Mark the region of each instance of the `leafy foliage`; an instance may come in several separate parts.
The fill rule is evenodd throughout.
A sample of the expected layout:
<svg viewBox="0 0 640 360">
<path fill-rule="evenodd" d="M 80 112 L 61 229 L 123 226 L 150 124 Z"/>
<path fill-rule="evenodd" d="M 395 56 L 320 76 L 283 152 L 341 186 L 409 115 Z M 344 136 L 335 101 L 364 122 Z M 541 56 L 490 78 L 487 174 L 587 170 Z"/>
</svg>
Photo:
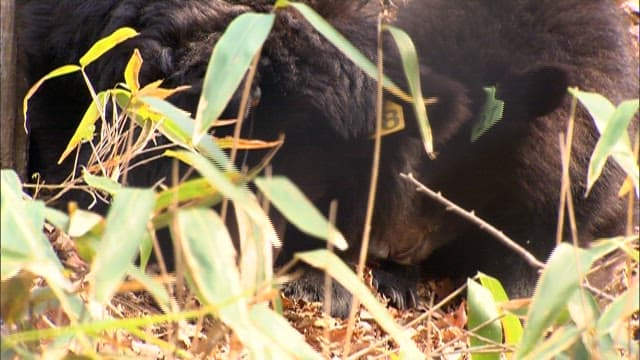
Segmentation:
<svg viewBox="0 0 640 360">
<path fill-rule="evenodd" d="M 493 126 L 502 119 L 504 111 L 504 101 L 496 98 L 496 87 L 485 87 L 484 89 L 486 96 L 486 100 L 480 113 L 480 117 L 474 125 L 471 136 L 471 141 L 475 141 Z"/>
<path fill-rule="evenodd" d="M 587 176 L 587 194 L 602 173 L 606 161 L 610 156 L 626 171 L 634 186 L 637 196 L 639 193 L 639 171 L 637 160 L 633 153 L 631 142 L 627 130 L 631 121 L 638 110 L 639 100 L 633 99 L 621 102 L 616 108 L 608 99 L 599 94 L 583 91 L 573 88 L 568 91 L 582 103 L 592 116 L 597 128 L 601 135 L 592 155 Z"/>
<path fill-rule="evenodd" d="M 120 110 L 113 121 L 131 120 L 142 130 L 120 159 L 103 158 L 109 151 L 96 150 L 99 166 L 88 165 L 81 178 L 96 193 L 107 193 L 113 200 L 106 218 L 92 212 L 72 208 L 66 215 L 24 195 L 17 174 L 8 170 L 1 170 L 1 268 L 2 294 L 2 315 L 3 322 L 19 330 L 2 337 L 2 357 L 20 356 L 29 358 L 41 351 L 37 341 L 50 341 L 47 351 L 74 352 L 95 356 L 96 343 L 110 337 L 108 331 L 123 329 L 167 352 L 187 357 L 184 351 L 143 331 L 141 327 L 173 322 L 180 328 L 185 321 L 210 315 L 222 321 L 233 333 L 233 341 L 242 344 L 251 358 L 322 358 L 269 303 L 278 303 L 274 290 L 277 284 L 271 271 L 272 246 L 280 243 L 263 207 L 245 185 L 251 181 L 295 226 L 342 249 L 347 246 L 342 236 L 287 178 L 256 177 L 269 160 L 243 174 L 237 171 L 222 148 L 229 148 L 229 140 L 210 137 L 208 132 L 238 87 L 270 31 L 276 15 L 247 13 L 237 18 L 217 44 L 212 55 L 195 119 L 189 114 L 164 100 L 185 88 L 164 89 L 159 81 L 141 87 L 138 78 L 144 60 L 135 50 L 124 72 L 125 84 L 96 94 L 84 68 L 114 47 L 137 34 L 126 27 L 99 41 L 76 64 L 62 66 L 47 74 L 30 89 L 23 102 L 26 119 L 28 101 L 45 80 L 81 71 L 94 102 L 89 106 L 60 160 L 96 138 L 96 121 L 109 125 L 105 110 L 109 104 Z M 638 237 L 607 239 L 587 251 L 561 243 L 547 263 L 527 313 L 524 330 L 517 317 L 507 311 L 509 301 L 499 281 L 483 274 L 468 282 L 468 326 L 476 336 L 470 336 L 474 359 L 500 359 L 498 346 L 504 342 L 508 349 L 514 349 L 513 358 L 523 359 L 617 356 L 617 350 L 625 348 L 638 357 L 637 341 L 630 344 L 621 324 L 638 311 L 638 285 L 637 281 L 600 311 L 592 294 L 582 286 L 592 264 L 615 250 L 622 250 L 638 261 L 638 252 L 630 245 Z M 638 106 L 637 99 L 621 103 L 617 108 L 601 95 L 571 90 L 593 117 L 602 136 L 594 152 L 588 174 L 589 188 L 596 182 L 609 156 L 625 169 L 638 192 L 638 167 L 626 129 Z M 199 175 L 167 189 L 131 189 L 118 183 L 134 156 L 147 147 L 155 131 L 170 139 L 175 147 L 163 155 L 194 166 Z M 385 331 L 400 345 L 401 356 L 411 359 L 423 357 L 415 342 L 341 260 L 332 254 L 321 250 L 298 254 L 297 258 L 325 271 L 356 296 Z M 143 272 L 151 247 L 154 230 L 169 226 L 185 279 L 201 305 L 197 311 L 177 310 L 166 285 Z M 406 94 L 386 78 L 381 79 L 387 90 L 413 103 L 427 152 L 432 153 L 432 141 L 421 91 L 415 50 L 406 34 L 393 27 L 386 27 L 400 48 L 412 96 Z M 110 319 L 105 308 L 119 290 L 135 282 L 150 293 L 163 313 L 159 315 L 122 319 Z M 90 270 L 83 287 L 71 279 L 41 230 L 50 223 L 71 236 Z M 372 77 L 377 78 L 377 67 L 307 5 L 280 0 L 275 8 L 290 6 L 298 10 L 317 30 Z M 226 198 L 233 202 L 241 240 L 238 254 L 221 215 L 209 208 Z M 29 315 L 44 313 L 55 309 L 67 323 L 57 328 L 41 329 L 29 322 Z M 482 129 L 474 129 L 474 139 L 492 126 L 503 109 L 498 99 L 490 105 Z M 277 147 L 277 143 L 262 143 L 241 139 L 233 142 L 246 149 Z M 36 279 L 45 279 L 38 292 L 31 289 Z M 136 266 L 134 259 L 139 252 L 143 260 Z M 545 337 L 548 328 L 556 327 L 551 336 Z"/>
<path fill-rule="evenodd" d="M 173 346 L 136 331 L 137 327 L 210 314 L 221 320 L 245 347 L 252 358 L 320 357 L 281 317 L 267 306 L 265 300 L 273 302 L 273 276 L 271 272 L 271 249 L 278 239 L 263 209 L 245 186 L 264 166 L 249 171 L 249 175 L 242 175 L 235 170 L 216 139 L 208 136 L 207 132 L 241 82 L 253 58 L 257 57 L 276 15 L 246 13 L 236 19 L 218 42 L 213 52 L 195 119 L 163 99 L 185 88 L 164 89 L 159 81 L 141 87 L 138 78 L 144 61 L 137 50 L 132 54 L 124 72 L 125 84 L 96 94 L 84 68 L 114 47 L 137 34 L 133 29 L 123 28 L 100 40 L 80 59 L 80 65 L 63 66 L 46 75 L 30 89 L 25 98 L 25 119 L 28 101 L 45 80 L 80 71 L 94 100 L 85 113 L 75 133 L 59 160 L 63 161 L 76 148 L 96 141 L 99 145 L 93 148 L 97 164 L 88 164 L 81 177 L 94 193 L 104 192 L 113 199 L 106 218 L 88 211 L 73 209 L 65 215 L 23 195 L 15 172 L 3 170 L 2 205 L 3 238 L 15 240 L 2 243 L 2 282 L 21 292 L 9 306 L 12 311 L 2 317 L 25 330 L 2 338 L 3 352 L 25 355 L 34 351 L 32 340 L 55 339 L 57 348 L 66 349 L 76 339 L 81 339 L 80 352 L 90 354 L 101 337 L 101 329 L 114 328 L 124 329 L 169 351 Z M 153 230 L 169 225 L 187 282 L 203 306 L 199 312 L 174 312 L 166 286 L 146 275 L 133 261 L 141 248 L 149 252 Z M 149 146 L 153 131 L 158 131 L 183 150 L 167 150 L 164 155 L 192 165 L 201 174 L 166 190 L 124 188 L 118 181 L 130 165 L 127 161 Z M 294 224 L 318 237 L 327 239 L 343 250 L 346 246 L 344 239 L 291 182 L 283 178 L 259 178 L 255 182 L 262 191 Z M 55 333 L 33 329 L 28 323 L 23 299 L 32 297 L 25 288 L 25 273 L 45 277 L 51 300 L 58 301 L 71 324 Z M 82 301 L 65 275 L 65 271 L 41 230 L 45 221 L 45 214 L 52 214 L 50 222 L 74 237 L 90 269 L 83 292 L 86 301 Z M 127 278 L 135 280 L 152 295 L 165 314 L 149 318 L 135 318 L 114 322 L 104 322 L 105 308 L 119 288 L 129 285 Z M 375 310 L 374 315 L 403 345 L 402 352 L 413 358 L 421 356 L 414 344 L 400 329 L 364 286 L 360 285 L 354 295 L 365 298 L 364 303 Z M 101 151 L 105 133 L 113 135 L 110 129 L 126 128 L 115 123 L 130 120 L 143 130 L 119 158 L 105 157 L 110 151 Z M 223 198 L 233 200 L 243 240 L 240 267 L 237 266 L 236 252 L 223 220 L 210 206 L 220 203 Z M 344 264 L 329 272 L 343 283 L 358 284 L 354 273 Z M 327 36 L 344 47 L 350 46 L 344 38 L 337 38 L 335 31 Z M 301 12 L 314 23 L 320 17 L 308 8 Z M 262 258 L 261 265 L 249 267 L 244 258 Z M 107 130 L 96 139 L 96 123 L 99 119 Z M 107 105 L 119 110 L 111 119 L 105 119 Z M 288 342 L 272 334 L 291 334 Z M 255 143 L 238 141 L 250 149 Z M 314 255 L 300 257 L 314 263 Z M 292 3 L 297 9 L 305 6 Z"/>
</svg>

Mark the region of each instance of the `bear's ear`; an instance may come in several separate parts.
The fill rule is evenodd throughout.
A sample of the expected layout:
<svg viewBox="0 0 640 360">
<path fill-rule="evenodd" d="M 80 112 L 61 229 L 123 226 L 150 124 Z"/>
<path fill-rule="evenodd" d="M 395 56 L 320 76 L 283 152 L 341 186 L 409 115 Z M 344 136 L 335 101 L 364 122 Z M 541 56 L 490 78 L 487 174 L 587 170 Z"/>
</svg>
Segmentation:
<svg viewBox="0 0 640 360">
<path fill-rule="evenodd" d="M 505 107 L 516 108 L 516 112 L 526 115 L 537 117 L 549 114 L 561 105 L 567 93 L 567 88 L 569 85 L 569 73 L 565 67 L 557 65 L 543 65 L 534 67 L 522 72 L 515 73 L 511 73 L 498 83 L 498 89 L 497 97 L 505 101 Z"/>
</svg>

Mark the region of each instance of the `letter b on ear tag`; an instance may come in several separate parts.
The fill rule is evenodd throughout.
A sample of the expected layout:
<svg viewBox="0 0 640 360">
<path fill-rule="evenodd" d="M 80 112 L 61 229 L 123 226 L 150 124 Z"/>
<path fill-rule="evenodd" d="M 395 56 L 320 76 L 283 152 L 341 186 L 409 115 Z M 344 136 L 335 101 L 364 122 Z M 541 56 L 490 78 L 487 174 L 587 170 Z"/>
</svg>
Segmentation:
<svg viewBox="0 0 640 360">
<path fill-rule="evenodd" d="M 383 109 L 383 115 L 381 132 L 381 136 L 385 136 L 399 131 L 404 129 L 405 125 L 404 119 L 403 110 L 402 106 L 396 103 L 389 101 L 385 101 Z M 372 134 L 372 138 L 376 137 Z"/>
</svg>

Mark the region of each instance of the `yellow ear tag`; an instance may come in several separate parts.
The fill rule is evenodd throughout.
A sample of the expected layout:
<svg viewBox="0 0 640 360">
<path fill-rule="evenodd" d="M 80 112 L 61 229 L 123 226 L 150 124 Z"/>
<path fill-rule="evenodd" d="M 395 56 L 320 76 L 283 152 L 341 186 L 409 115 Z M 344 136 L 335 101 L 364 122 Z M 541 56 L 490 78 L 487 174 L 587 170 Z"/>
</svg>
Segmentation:
<svg viewBox="0 0 640 360">
<path fill-rule="evenodd" d="M 384 104 L 383 109 L 383 116 L 382 121 L 381 136 L 387 135 L 403 130 L 405 126 L 405 124 L 402 106 L 396 103 L 387 100 Z M 370 137 L 375 138 L 375 134 Z"/>
</svg>

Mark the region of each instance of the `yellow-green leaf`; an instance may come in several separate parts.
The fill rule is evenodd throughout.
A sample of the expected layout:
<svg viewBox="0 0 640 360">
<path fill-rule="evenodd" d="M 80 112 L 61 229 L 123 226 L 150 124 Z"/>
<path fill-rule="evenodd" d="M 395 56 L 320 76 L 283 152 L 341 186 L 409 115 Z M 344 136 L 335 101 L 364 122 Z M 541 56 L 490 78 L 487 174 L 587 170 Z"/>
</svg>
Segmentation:
<svg viewBox="0 0 640 360">
<path fill-rule="evenodd" d="M 610 120 L 614 118 L 618 118 L 624 115 L 619 112 L 629 112 L 632 104 L 627 103 L 624 107 L 622 102 L 617 109 L 607 98 L 597 93 L 583 91 L 577 88 L 569 88 L 569 93 L 578 99 L 587 110 L 592 117 L 599 133 L 603 136 Z M 613 158 L 627 173 L 632 180 L 637 195 L 640 187 L 639 173 L 637 162 L 633 153 L 630 139 L 628 134 L 625 132 L 618 137 L 618 139 L 608 151 Z M 590 166 L 591 176 L 588 181 L 595 180 L 597 171 L 592 158 Z M 613 140 L 611 135 L 607 135 L 604 141 L 609 142 Z M 619 132 L 613 128 L 607 131 Z M 602 155 L 598 155 L 596 159 Z M 619 119 L 616 122 L 623 120 Z M 619 108 L 623 106 L 624 109 Z"/>
<path fill-rule="evenodd" d="M 301 13 L 310 24 L 331 43 L 373 79 L 377 79 L 378 75 L 377 66 L 352 44 L 329 23 L 310 7 L 305 4 L 297 2 L 279 1 L 278 7 L 291 6 Z M 403 93 L 399 89 L 386 75 L 383 79 L 384 88 L 406 100 L 407 95 Z"/>
<path fill-rule="evenodd" d="M 129 189 L 120 190 L 115 196 L 106 219 L 105 232 L 96 251 L 96 256 L 91 266 L 90 278 L 93 282 L 92 290 L 96 301 L 103 304 L 108 301 L 124 278 L 125 273 L 133 262 L 140 243 L 147 229 L 147 224 L 151 217 L 155 200 L 155 195 L 152 189 Z"/>
<path fill-rule="evenodd" d="M 124 75 L 126 84 L 133 93 L 137 92 L 140 88 L 139 79 L 139 75 L 143 60 L 140 53 L 136 47 L 125 69 Z"/>
<path fill-rule="evenodd" d="M 133 37 L 139 34 L 133 29 L 128 27 L 124 27 L 118 29 L 106 37 L 99 40 L 80 58 L 79 63 L 83 68 L 90 64 L 112 48 L 132 37 Z"/>
<path fill-rule="evenodd" d="M 102 176 L 96 176 L 92 174 L 85 170 L 83 173 L 83 178 L 86 183 L 91 186 L 98 189 L 105 191 L 111 195 L 114 195 L 124 187 L 121 184 L 114 180 L 110 178 Z"/>
<path fill-rule="evenodd" d="M 270 242 L 275 244 L 279 243 L 273 226 L 252 192 L 248 190 L 245 186 L 234 184 L 232 179 L 237 176 L 237 172 L 223 171 L 206 158 L 199 153 L 184 151 L 172 151 L 168 150 L 164 154 L 178 159 L 189 165 L 193 166 L 203 177 L 207 179 L 212 187 L 234 202 L 234 206 L 238 207 L 247 213 L 253 222 Z"/>
<path fill-rule="evenodd" d="M 498 319 L 499 315 L 497 306 L 493 297 L 489 290 L 471 279 L 467 279 L 468 329 L 474 329 L 473 333 L 498 344 L 502 344 L 502 328 L 501 323 Z M 500 360 L 500 353 L 496 352 L 472 352 L 471 357 L 474 360 Z M 492 344 L 480 338 L 472 336 L 470 340 L 471 347 L 484 346 Z"/>
<path fill-rule="evenodd" d="M 414 109 L 425 149 L 425 150 L 430 157 L 435 157 L 433 146 L 433 138 L 431 128 L 428 119 L 425 105 L 423 99 L 420 81 L 420 70 L 417 55 L 414 44 L 408 34 L 400 29 L 386 24 L 385 29 L 389 31 L 395 41 L 402 59 L 403 67 L 413 100 Z"/>
<path fill-rule="evenodd" d="M 278 0 L 276 4 L 276 8 L 281 8 L 289 6 L 293 7 L 300 12 L 311 25 L 331 43 L 366 73 L 370 77 L 377 80 L 378 77 L 377 66 L 353 45 L 328 22 L 307 5 L 299 2 L 291 2 L 284 0 Z M 402 90 L 386 76 L 383 74 L 383 85 L 386 90 L 406 102 L 413 102 L 413 97 Z"/>
<path fill-rule="evenodd" d="M 271 177 L 257 178 L 253 181 L 260 190 L 287 219 L 289 221 L 302 231 L 308 234 L 321 239 L 325 239 L 341 250 L 345 250 L 348 246 L 346 241 L 340 232 L 332 225 L 328 221 L 313 204 L 289 179 L 281 176 L 275 176 Z"/>
<path fill-rule="evenodd" d="M 188 113 L 178 108 L 172 104 L 164 100 L 152 97 L 144 97 L 142 100 L 151 106 L 153 111 L 163 115 L 158 127 L 162 134 L 178 144 L 188 148 L 191 146 L 191 135 L 194 130 L 194 122 Z M 232 169 L 233 167 L 224 151 L 222 151 L 211 137 L 206 136 L 196 145 L 196 149 L 208 158 L 213 160 L 219 167 Z"/>
<path fill-rule="evenodd" d="M 567 302 L 580 288 L 581 274 L 586 274 L 595 259 L 597 254 L 579 248 L 575 248 L 566 243 L 560 243 L 551 255 L 536 287 L 527 318 L 527 323 L 524 329 L 522 339 L 516 350 L 515 358 L 524 358 L 539 351 L 539 345 L 544 337 L 546 330 L 556 322 L 566 310 Z M 609 249 L 597 249 L 602 252 Z M 530 357 L 535 360 L 540 357 Z"/>
<path fill-rule="evenodd" d="M 185 181 L 175 186 L 162 191 L 157 196 L 155 210 L 160 211 L 170 206 L 174 201 L 178 203 L 214 197 L 221 198 L 219 191 L 211 185 L 207 179 L 201 178 L 196 178 Z"/>
<path fill-rule="evenodd" d="M 496 95 L 496 86 L 483 88 L 486 98 L 480 113 L 480 117 L 473 126 L 471 136 L 471 141 L 474 142 L 492 127 L 502 119 L 504 112 L 504 101 L 497 98 Z"/>
<path fill-rule="evenodd" d="M 258 54 L 272 27 L 275 18 L 275 14 L 267 14 L 245 13 L 232 21 L 214 48 L 204 80 L 202 94 L 200 98 L 196 114 L 194 131 L 193 135 L 194 143 L 198 143 L 207 132 L 209 128 L 218 118 L 222 113 L 244 77 L 254 57 Z"/>
<path fill-rule="evenodd" d="M 96 95 L 98 100 L 91 103 L 83 116 L 76 130 L 58 161 L 60 165 L 68 155 L 82 142 L 91 140 L 95 131 L 95 123 L 101 116 L 105 101 L 110 94 L 109 91 L 103 91 Z"/>
<path fill-rule="evenodd" d="M 164 88 L 160 87 L 163 80 L 158 80 L 147 85 L 140 89 L 137 95 L 139 98 L 144 96 L 149 97 L 153 97 L 161 99 L 165 99 L 170 96 L 176 93 L 190 88 L 190 86 L 188 85 L 179 86 L 175 88 Z"/>
<path fill-rule="evenodd" d="M 501 319 L 505 337 L 505 344 L 514 346 L 521 340 L 523 329 L 519 319 L 514 315 L 505 313 L 499 305 L 499 312 L 504 315 Z M 505 303 L 509 301 L 509 299 L 501 283 L 497 279 L 480 272 L 477 277 L 483 287 L 489 291 L 493 297 L 496 303 Z"/>
<path fill-rule="evenodd" d="M 631 120 L 638 109 L 639 105 L 638 99 L 623 101 L 615 110 L 607 122 L 595 147 L 590 161 L 587 179 L 587 194 L 602 172 L 609 156 L 617 154 L 618 158 L 625 157 L 624 164 L 619 160 L 618 161 L 629 175 L 635 184 L 636 190 L 638 190 L 638 166 L 632 151 L 624 145 L 624 141 L 628 139 L 627 129 Z"/>
</svg>

